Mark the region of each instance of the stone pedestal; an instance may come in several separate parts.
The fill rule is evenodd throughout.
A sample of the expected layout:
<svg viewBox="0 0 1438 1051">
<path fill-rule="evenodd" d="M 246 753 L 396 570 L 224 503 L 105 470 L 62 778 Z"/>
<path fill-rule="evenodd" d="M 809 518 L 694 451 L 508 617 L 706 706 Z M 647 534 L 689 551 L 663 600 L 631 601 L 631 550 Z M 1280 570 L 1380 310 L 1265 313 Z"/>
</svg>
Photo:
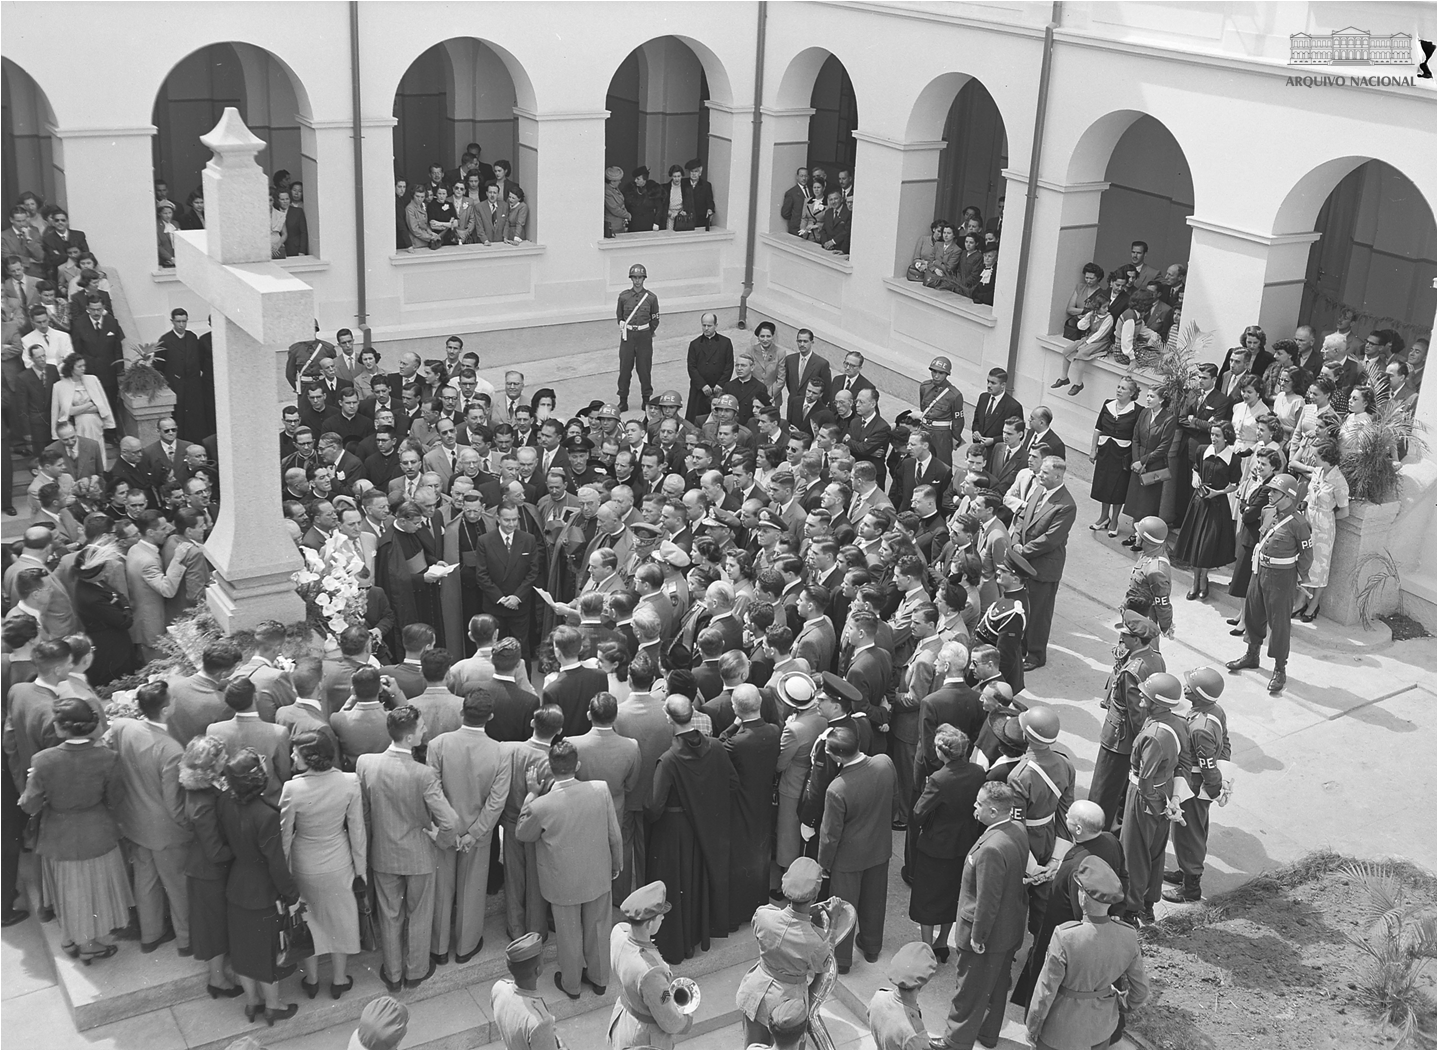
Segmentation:
<svg viewBox="0 0 1438 1051">
<path fill-rule="evenodd" d="M 137 437 L 146 447 L 159 439 L 158 424 L 159 420 L 173 415 L 177 396 L 167 387 L 147 399 L 137 399 L 122 393 L 120 399 L 119 425 L 123 435 Z"/>
<path fill-rule="evenodd" d="M 1400 581 L 1379 558 L 1369 556 L 1385 555 L 1397 558 L 1391 547 L 1392 531 L 1400 506 L 1397 502 L 1374 504 L 1363 501 L 1352 501 L 1347 517 L 1338 521 L 1328 583 L 1321 600 L 1322 616 L 1343 625 L 1359 623 L 1359 594 L 1374 577 L 1386 577 L 1366 602 L 1370 617 L 1398 611 L 1400 603 Z"/>
</svg>

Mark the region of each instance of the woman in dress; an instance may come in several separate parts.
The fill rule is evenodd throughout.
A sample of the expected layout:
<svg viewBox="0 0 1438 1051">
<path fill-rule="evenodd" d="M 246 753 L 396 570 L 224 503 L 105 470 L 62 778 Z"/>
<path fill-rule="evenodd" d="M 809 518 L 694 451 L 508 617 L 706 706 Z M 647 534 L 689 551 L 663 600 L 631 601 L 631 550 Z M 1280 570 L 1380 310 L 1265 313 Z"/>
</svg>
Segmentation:
<svg viewBox="0 0 1438 1051">
<path fill-rule="evenodd" d="M 103 439 L 104 431 L 116 427 L 112 408 L 98 378 L 88 375 L 88 363 L 79 353 L 72 352 L 60 363 L 60 380 L 52 388 L 52 434 L 57 433 L 61 423 L 72 422 L 79 436 L 95 440 L 100 445 L 101 467 L 108 470 L 108 457 Z"/>
<path fill-rule="evenodd" d="M 1245 598 L 1252 575 L 1251 556 L 1261 530 L 1265 511 L 1269 505 L 1268 491 L 1265 487 L 1269 479 L 1282 470 L 1283 456 L 1275 450 L 1257 450 L 1252 457 L 1252 470 L 1255 483 L 1239 498 L 1237 548 L 1233 574 L 1229 588 L 1230 597 Z M 1242 625 L 1242 606 L 1239 617 L 1229 619 L 1229 624 Z M 1239 630 L 1229 634 L 1243 634 L 1241 626 Z"/>
<path fill-rule="evenodd" d="M 1276 415 L 1269 413 L 1259 418 L 1257 426 L 1257 440 L 1250 456 L 1246 458 L 1243 480 L 1237 493 L 1237 503 L 1241 503 L 1253 488 L 1262 486 L 1258 476 L 1259 453 L 1270 451 L 1277 453 L 1280 460 L 1279 472 L 1284 471 L 1284 446 L 1281 440 L 1282 428 Z"/>
<path fill-rule="evenodd" d="M 965 859 L 985 828 L 974 816 L 976 797 L 985 780 L 985 769 L 970 761 L 971 744 L 966 734 L 946 722 L 935 731 L 934 748 L 943 766 L 928 776 L 921 794 L 914 805 L 911 827 L 916 831 L 909 869 L 912 876 L 909 909 L 909 918 L 920 925 L 922 940 L 933 948 L 940 964 L 949 958 L 948 936 L 956 917 Z"/>
<path fill-rule="evenodd" d="M 302 988 L 312 1000 L 319 991 L 319 954 L 331 954 L 330 996 L 338 1000 L 354 983 L 347 975 L 347 957 L 361 951 L 355 881 L 362 887 L 366 870 L 367 838 L 362 801 L 356 775 L 335 768 L 336 754 L 332 736 L 314 731 L 298 733 L 292 743 L 292 768 L 296 775 L 282 787 L 280 799 L 280 827 L 285 852 L 302 900 L 307 905 L 309 926 L 314 938 L 316 954 L 303 962 Z"/>
<path fill-rule="evenodd" d="M 928 269 L 928 276 L 925 280 L 926 287 L 938 288 L 945 287 L 955 288 L 952 283 L 956 278 L 964 253 L 963 245 L 953 224 L 945 224 L 943 231 L 943 240 L 939 247 L 938 256 Z M 945 282 L 951 282 L 947 287 Z"/>
<path fill-rule="evenodd" d="M 1136 380 L 1130 376 L 1123 376 L 1116 385 L 1116 397 L 1104 403 L 1097 417 L 1089 459 L 1095 464 L 1090 496 L 1101 504 L 1100 519 L 1090 526 L 1091 531 L 1107 529 L 1109 537 L 1117 537 L 1120 513 L 1127 496 L 1131 470 L 1133 437 L 1139 416 L 1137 397 L 1139 389 Z"/>
<path fill-rule="evenodd" d="M 223 742 L 216 737 L 204 735 L 193 738 L 185 747 L 177 779 L 184 792 L 184 823 L 194 836 L 189 843 L 185 869 L 189 901 L 190 944 L 196 959 L 207 963 L 207 990 L 212 999 L 238 997 L 243 991 L 225 965 L 229 947 L 226 883 L 233 855 L 221 836 L 216 811 L 217 801 L 227 787 L 223 774 L 227 758 Z"/>
<path fill-rule="evenodd" d="M 959 237 L 962 248 L 956 271 L 950 273 L 940 285 L 944 290 L 953 291 L 970 298 L 978 287 L 980 274 L 983 268 L 983 255 L 981 234 L 965 233 Z"/>
<path fill-rule="evenodd" d="M 299 1004 L 282 1005 L 279 998 L 279 981 L 284 975 L 278 967 L 280 905 L 297 906 L 299 890 L 284 857 L 280 818 L 276 808 L 262 798 L 269 780 L 264 759 L 254 749 L 245 747 L 224 768 L 229 790 L 218 796 L 216 810 L 222 835 L 234 856 L 226 884 L 228 938 L 232 966 L 246 992 L 245 1015 L 250 1022 L 262 1014 L 268 1025 L 294 1016 Z"/>
<path fill-rule="evenodd" d="M 1304 393 L 1307 389 L 1307 381 L 1302 370 L 1295 367 L 1284 370 L 1280 375 L 1277 384 L 1277 390 L 1271 402 L 1274 414 L 1280 419 L 1286 437 L 1292 433 L 1305 404 Z"/>
<path fill-rule="evenodd" d="M 931 223 L 930 231 L 918 239 L 913 254 L 911 263 L 906 272 L 906 278 L 910 281 L 923 282 L 930 264 L 937 259 L 943 235 L 943 229 L 947 220 L 937 219 Z"/>
<path fill-rule="evenodd" d="M 1338 440 L 1340 448 L 1345 451 L 1352 448 L 1362 432 L 1374 423 L 1373 409 L 1374 403 L 1374 396 L 1372 388 L 1366 385 L 1358 385 L 1350 391 L 1348 399 L 1348 414 L 1338 429 Z"/>
<path fill-rule="evenodd" d="M 1094 262 L 1083 265 L 1080 283 L 1075 287 L 1065 307 L 1064 336 L 1071 340 L 1081 339 L 1085 333 L 1078 326 L 1078 321 L 1089 309 L 1088 302 L 1091 297 L 1106 294 L 1103 284 L 1105 273 L 1103 269 Z"/>
<path fill-rule="evenodd" d="M 776 408 L 780 408 L 785 382 L 783 364 L 784 355 L 775 344 L 776 326 L 772 321 L 762 321 L 754 330 L 755 336 L 750 352 L 753 359 L 753 376 L 765 385 L 769 398 L 769 404 Z"/>
<path fill-rule="evenodd" d="M 1331 403 L 1335 388 L 1331 380 L 1321 376 L 1308 387 L 1306 404 L 1299 415 L 1288 444 L 1288 461 L 1290 473 L 1294 474 L 1302 487 L 1306 488 L 1309 477 L 1321 461 L 1317 456 L 1316 447 L 1321 438 L 1335 434 L 1339 424 L 1339 418 Z"/>
<path fill-rule="evenodd" d="M 518 187 L 511 187 L 507 196 L 508 211 L 503 232 L 503 240 L 512 245 L 518 245 L 523 243 L 529 210 L 523 190 Z"/>
<path fill-rule="evenodd" d="M 1189 563 L 1193 570 L 1193 585 L 1187 595 L 1188 600 L 1208 598 L 1208 570 L 1229 565 L 1235 558 L 1236 539 L 1233 516 L 1228 497 L 1236 491 L 1243 464 L 1233 445 L 1234 431 L 1231 422 L 1214 422 L 1210 429 L 1211 443 L 1201 454 L 1192 479 L 1194 493 L 1181 527 L 1181 535 L 1173 558 Z"/>
<path fill-rule="evenodd" d="M 1239 401 L 1233 404 L 1231 419 L 1235 433 L 1235 445 L 1240 456 L 1245 456 L 1259 445 L 1258 423 L 1261 418 L 1272 413 L 1270 408 L 1262 401 L 1259 378 L 1249 375 L 1242 380 L 1239 386 Z"/>
<path fill-rule="evenodd" d="M 1082 335 L 1065 347 L 1062 352 L 1065 362 L 1063 374 L 1050 385 L 1054 390 L 1069 384 L 1068 396 L 1076 396 L 1084 387 L 1081 377 L 1086 362 L 1107 354 L 1112 347 L 1115 318 L 1108 308 L 1109 304 L 1108 292 L 1101 290 L 1092 294 L 1085 304 L 1086 311 L 1076 324 Z"/>
<path fill-rule="evenodd" d="M 74 609 L 93 644 L 94 659 L 89 670 L 89 681 L 94 687 L 102 686 L 132 671 L 134 649 L 129 633 L 133 620 L 132 609 L 127 597 L 116 589 L 112 582 L 125 579 L 125 555 L 113 538 L 102 538 L 95 543 L 81 550 L 75 562 Z"/>
<path fill-rule="evenodd" d="M 477 238 L 477 215 L 474 202 L 466 196 L 466 188 L 464 182 L 456 180 L 451 189 L 451 204 L 454 211 L 456 222 L 455 230 L 457 243 L 463 245 L 471 242 Z"/>
<path fill-rule="evenodd" d="M 684 169 L 678 165 L 671 165 L 667 172 L 669 181 L 663 189 L 661 200 L 664 208 L 661 225 L 663 229 L 674 230 L 676 222 L 685 211 L 684 204 Z"/>
<path fill-rule="evenodd" d="M 273 195 L 269 219 L 271 254 L 274 259 L 285 258 L 285 247 L 290 199 L 288 192 L 280 191 Z"/>
<path fill-rule="evenodd" d="M 443 246 L 452 246 L 458 244 L 458 222 L 454 206 L 449 200 L 449 191 L 447 187 L 440 185 L 435 187 L 434 196 L 426 205 L 426 212 L 429 228 L 438 238 L 438 243 Z"/>
<path fill-rule="evenodd" d="M 1175 431 L 1175 417 L 1165 397 L 1157 387 L 1149 389 L 1142 399 L 1144 406 L 1134 427 L 1132 453 L 1123 511 L 1136 523 L 1143 517 L 1159 514 L 1164 484 L 1162 478 L 1145 485 L 1143 475 L 1167 469 L 1169 452 Z M 1124 544 L 1137 550 L 1136 537 L 1130 537 Z"/>
<path fill-rule="evenodd" d="M 379 350 L 373 347 L 366 347 L 359 354 L 360 371 L 353 377 L 352 383 L 362 400 L 373 396 L 372 382 L 375 377 L 383 375 L 379 365 L 381 358 Z"/>
<path fill-rule="evenodd" d="M 756 587 L 753 565 L 754 559 L 752 554 L 741 549 L 734 549 L 725 554 L 723 579 L 733 588 L 735 596 L 735 616 L 742 619 L 754 598 Z"/>
<path fill-rule="evenodd" d="M 811 179 L 809 200 L 805 204 L 801 219 L 799 236 L 804 237 L 821 225 L 827 198 L 827 180 L 821 175 L 816 175 Z"/>
<path fill-rule="evenodd" d="M 53 903 L 62 938 L 62 951 L 87 965 L 114 955 L 119 947 L 101 939 L 111 931 L 128 924 L 132 898 L 126 866 L 119 845 L 119 830 L 113 812 L 124 791 L 117 767 L 119 754 L 92 741 L 100 716 L 82 698 L 59 698 L 53 704 L 53 727 L 60 744 L 35 753 L 19 805 L 27 814 L 40 814 L 40 832 L 34 851 L 41 859 L 45 899 Z"/>
<path fill-rule="evenodd" d="M 1306 596 L 1298 619 L 1310 624 L 1318 615 L 1322 596 L 1328 582 L 1336 531 L 1336 521 L 1347 517 L 1349 509 L 1349 486 L 1338 465 L 1340 455 L 1338 443 L 1324 440 L 1316 446 L 1320 465 L 1312 474 L 1307 497 L 1307 516 L 1311 528 L 1313 556 L 1306 583 L 1300 584 L 1300 591 Z"/>
<path fill-rule="evenodd" d="M 628 681 L 629 667 L 629 655 L 627 643 L 617 640 L 609 640 L 600 644 L 596 653 L 597 668 L 608 676 L 608 691 L 615 696 L 617 702 L 622 703 L 627 699 L 631 691 Z"/>
<path fill-rule="evenodd" d="M 1294 340 L 1284 339 L 1276 341 L 1271 350 L 1274 360 L 1263 373 L 1261 380 L 1261 389 L 1263 400 L 1276 407 L 1276 400 L 1282 392 L 1282 380 L 1284 373 L 1291 369 L 1296 369 L 1302 377 L 1302 370 L 1297 367 L 1296 356 L 1298 352 L 1298 345 Z M 1295 388 L 1301 390 L 1307 384 L 1301 380 L 1295 380 Z"/>
</svg>

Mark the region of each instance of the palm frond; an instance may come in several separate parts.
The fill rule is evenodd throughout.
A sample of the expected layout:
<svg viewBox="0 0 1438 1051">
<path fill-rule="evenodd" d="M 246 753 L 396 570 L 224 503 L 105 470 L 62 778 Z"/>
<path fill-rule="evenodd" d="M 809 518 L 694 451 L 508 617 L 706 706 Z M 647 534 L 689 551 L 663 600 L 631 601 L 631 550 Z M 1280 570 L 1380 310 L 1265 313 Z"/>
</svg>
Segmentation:
<svg viewBox="0 0 1438 1051">
<path fill-rule="evenodd" d="M 1165 350 L 1150 368 L 1157 378 L 1155 388 L 1176 411 L 1185 396 L 1195 385 L 1200 353 L 1208 346 L 1212 339 L 1212 333 L 1200 330 L 1196 322 L 1190 321 L 1182 324 L 1179 337 L 1172 348 Z"/>
</svg>

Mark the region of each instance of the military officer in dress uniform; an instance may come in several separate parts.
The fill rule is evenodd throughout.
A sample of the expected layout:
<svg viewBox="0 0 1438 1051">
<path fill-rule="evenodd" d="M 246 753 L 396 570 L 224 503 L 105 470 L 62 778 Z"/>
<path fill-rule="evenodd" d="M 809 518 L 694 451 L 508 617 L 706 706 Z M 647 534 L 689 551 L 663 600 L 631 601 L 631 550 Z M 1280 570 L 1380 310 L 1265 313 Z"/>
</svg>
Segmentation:
<svg viewBox="0 0 1438 1051">
<path fill-rule="evenodd" d="M 887 973 L 893 985 L 878 988 L 868 1004 L 868 1019 L 875 1046 L 879 1051 L 928 1048 L 929 1038 L 922 1018 L 918 997 L 919 990 L 925 986 L 937 969 L 937 961 L 933 950 L 926 942 L 916 941 L 902 946 L 890 961 Z"/>
<path fill-rule="evenodd" d="M 1024 647 L 1027 625 L 1027 593 L 1024 581 L 1034 574 L 1034 569 L 1024 556 L 1009 548 L 1002 563 L 995 564 L 995 579 L 1001 594 L 986 610 L 973 632 L 974 643 L 994 646 L 999 652 L 1001 674 L 1016 696 L 1024 687 Z"/>
<path fill-rule="evenodd" d="M 807 1018 L 810 982 L 825 969 L 832 954 L 831 944 L 812 919 L 811 906 L 819 894 L 822 878 L 818 861 L 800 856 L 789 865 L 780 886 L 788 904 L 781 906 L 770 904 L 756 909 L 751 926 L 760 949 L 760 960 L 744 975 L 736 993 L 736 1006 L 745 1016 L 745 1045 L 767 1044 L 774 1039 L 772 1020 L 782 1004 L 796 1002 Z"/>
<path fill-rule="evenodd" d="M 684 1013 L 674 999 L 671 988 L 674 976 L 653 943 L 653 938 L 672 906 L 667 901 L 665 883 L 654 881 L 632 892 L 619 907 L 627 921 L 616 924 L 610 933 L 611 972 L 620 989 L 608 1027 L 609 1047 L 613 1049 L 638 1047 L 673 1048 L 675 1036 L 687 1032 L 692 1024 L 692 1015 Z"/>
<path fill-rule="evenodd" d="M 1029 1044 L 1038 1048 L 1105 1048 L 1120 1019 L 1120 995 L 1130 1010 L 1147 1001 L 1149 990 L 1138 934 L 1130 925 L 1109 918 L 1109 906 L 1123 900 L 1123 886 L 1111 867 L 1098 856 L 1087 856 L 1079 865 L 1073 880 L 1080 893 L 1084 919 L 1064 923 L 1055 928 L 1025 1021 Z"/>
<path fill-rule="evenodd" d="M 1260 536 L 1252 552 L 1253 580 L 1247 592 L 1243 621 L 1246 630 L 1247 652 L 1242 658 L 1226 663 L 1230 671 L 1260 668 L 1259 649 L 1267 632 L 1272 628 L 1268 653 L 1274 660 L 1274 670 L 1267 691 L 1277 695 L 1286 686 L 1286 665 L 1290 650 L 1291 612 L 1298 581 L 1307 576 L 1313 557 L 1310 524 L 1298 509 L 1299 485 L 1294 476 L 1284 473 L 1273 476 L 1267 483 L 1274 512 L 1273 524 Z"/>
<path fill-rule="evenodd" d="M 1120 836 L 1127 871 L 1126 916 L 1134 922 L 1154 923 L 1153 907 L 1162 892 L 1162 865 L 1168 841 L 1170 823 L 1181 819 L 1180 804 L 1174 793 L 1174 775 L 1183 776 L 1191 763 L 1186 716 L 1177 711 L 1184 703 L 1183 688 L 1176 676 L 1161 672 L 1149 676 L 1139 687 L 1147 709 L 1147 720 L 1133 740 L 1128 787 Z"/>
<path fill-rule="evenodd" d="M 929 432 L 932 453 L 944 464 L 952 468 L 956 432 L 959 446 L 963 443 L 964 406 L 962 393 L 948 380 L 953 368 L 950 359 L 939 355 L 932 360 L 929 367 L 932 379 L 921 383 L 919 389 L 920 421 Z"/>
<path fill-rule="evenodd" d="M 647 271 L 643 265 L 635 264 L 628 269 L 633 288 L 621 292 L 618 297 L 616 315 L 619 326 L 619 351 L 618 412 L 628 411 L 628 396 L 632 373 L 638 368 L 643 407 L 647 408 L 652 391 L 651 376 L 653 353 L 653 335 L 660 321 L 659 303 L 655 294 L 644 287 Z"/>
<path fill-rule="evenodd" d="M 1072 803 L 1075 773 L 1071 758 L 1054 748 L 1060 728 L 1059 718 L 1052 708 L 1044 705 L 1034 705 L 1021 713 L 1017 719 L 1026 743 L 1026 752 L 1010 770 L 1006 781 L 1014 790 L 1018 801 L 1012 817 L 1026 826 L 1031 854 L 1038 866 L 1049 866 L 1053 858 L 1058 825 Z M 1029 886 L 1029 928 L 1036 933 L 1042 924 L 1050 888 L 1048 882 L 1038 882 Z"/>
<path fill-rule="evenodd" d="M 1115 665 L 1109 680 L 1105 699 L 1100 704 L 1107 712 L 1100 736 L 1100 746 L 1093 773 L 1088 798 L 1102 807 L 1107 825 L 1114 826 L 1120 821 L 1133 739 L 1142 723 L 1142 697 L 1140 686 L 1150 675 L 1166 670 L 1163 658 L 1151 645 L 1158 634 L 1157 626 L 1148 618 L 1131 610 L 1124 610 L 1119 626 L 1120 640 L 1115 649 Z"/>
<path fill-rule="evenodd" d="M 492 988 L 492 1013 L 505 1047 L 509 1049 L 553 1049 L 563 1047 L 555 1032 L 554 1019 L 537 988 L 543 953 L 543 941 L 538 933 L 530 932 L 511 942 L 505 949 L 506 962 L 512 978 L 497 980 Z"/>
<path fill-rule="evenodd" d="M 1131 571 L 1125 598 L 1125 605 L 1136 599 L 1142 600 L 1139 605 L 1147 607 L 1149 616 L 1163 635 L 1173 638 L 1173 611 L 1171 603 L 1171 568 L 1169 559 L 1164 552 L 1169 528 L 1159 516 L 1148 516 L 1135 523 L 1135 535 L 1139 545 L 1139 555 Z M 1157 652 L 1159 643 L 1156 637 L 1153 645 Z"/>
<path fill-rule="evenodd" d="M 1164 873 L 1165 882 L 1182 885 L 1164 889 L 1163 898 L 1171 902 L 1192 902 L 1202 900 L 1201 881 L 1206 855 L 1211 801 L 1217 800 L 1220 806 L 1226 805 L 1232 789 L 1232 780 L 1224 777 L 1218 763 L 1230 760 L 1231 748 L 1224 709 L 1217 703 L 1224 689 L 1224 678 L 1214 668 L 1196 668 L 1184 675 L 1184 694 L 1192 708 L 1188 716 L 1189 738 L 1192 760 L 1187 776 L 1193 797 L 1182 802 L 1183 823 L 1172 827 L 1173 848 L 1178 867 Z"/>
</svg>

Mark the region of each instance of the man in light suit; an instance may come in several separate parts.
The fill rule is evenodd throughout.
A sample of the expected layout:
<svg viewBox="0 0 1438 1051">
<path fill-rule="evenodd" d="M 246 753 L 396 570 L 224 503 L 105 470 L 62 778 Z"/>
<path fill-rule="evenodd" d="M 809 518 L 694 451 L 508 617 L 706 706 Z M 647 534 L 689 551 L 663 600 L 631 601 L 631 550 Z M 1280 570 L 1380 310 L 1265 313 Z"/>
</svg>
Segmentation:
<svg viewBox="0 0 1438 1051">
<path fill-rule="evenodd" d="M 224 701 L 224 684 L 242 660 L 242 652 L 237 645 L 227 639 L 220 639 L 206 646 L 201 657 L 201 668 L 194 675 L 173 680 L 170 685 L 170 707 L 166 723 L 170 733 L 183 748 L 194 737 L 205 733 L 211 724 L 233 717 L 233 712 Z"/>
<path fill-rule="evenodd" d="M 1049 455 L 1042 460 L 1038 476 L 1039 483 L 1022 512 L 1015 516 L 1011 549 L 1033 564 L 1035 574 L 1028 582 L 1029 605 L 1027 623 L 1025 671 L 1033 670 L 1044 665 L 1057 591 L 1065 563 L 1068 536 L 1076 518 L 1076 504 L 1064 484 L 1066 462 Z"/>
<path fill-rule="evenodd" d="M 433 737 L 427 751 L 427 764 L 437 772 L 446 797 L 457 816 L 455 844 L 437 849 L 432 957 L 438 962 L 447 962 L 452 932 L 456 964 L 467 962 L 483 947 L 491 844 L 511 789 L 511 767 L 500 743 L 487 736 L 486 727 L 494 708 L 494 696 L 485 688 L 471 690 L 463 702 L 461 728 Z"/>
<path fill-rule="evenodd" d="M 877 962 L 882 945 L 887 897 L 888 863 L 893 850 L 892 824 L 897 784 L 893 763 L 887 755 L 866 756 L 860 752 L 857 734 L 847 726 L 830 730 L 825 743 L 825 752 L 841 768 L 826 789 L 817 860 L 821 868 L 830 876 L 832 892 L 855 907 L 858 918 L 854 934 L 835 946 L 835 958 L 841 975 L 849 971 L 855 941 L 869 963 Z"/>
<path fill-rule="evenodd" d="M 855 461 L 853 468 L 853 493 L 847 514 L 848 520 L 856 526 L 873 510 L 881 508 L 893 510 L 894 506 L 888 497 L 878 485 L 879 469 L 875 464 L 867 461 Z"/>
<path fill-rule="evenodd" d="M 290 731 L 285 727 L 262 721 L 255 707 L 258 690 L 254 680 L 234 676 L 225 687 L 224 700 L 233 713 L 232 718 L 211 724 L 204 733 L 222 740 L 230 757 L 245 748 L 252 748 L 263 758 L 267 774 L 267 783 L 263 794 L 266 801 L 277 806 L 283 783 L 289 779 L 291 772 Z"/>
<path fill-rule="evenodd" d="M 504 240 L 504 230 L 508 215 L 508 203 L 499 186 L 490 182 L 485 188 L 486 198 L 474 205 L 477 238 L 479 243 L 487 245 L 493 242 Z"/>
<path fill-rule="evenodd" d="M 257 689 L 255 709 L 261 719 L 271 723 L 276 722 L 276 712 L 295 702 L 297 694 L 289 673 L 279 668 L 276 663 L 286 638 L 286 627 L 275 619 L 259 622 L 254 629 L 256 652 L 235 674 L 253 680 Z"/>
<path fill-rule="evenodd" d="M 837 639 L 834 627 L 827 614 L 831 597 L 829 591 L 821 585 L 808 585 L 801 589 L 797 609 L 803 624 L 794 640 L 792 650 L 793 655 L 806 661 L 810 670 L 817 674 L 833 669 L 837 647 Z"/>
<path fill-rule="evenodd" d="M 438 772 L 414 759 L 413 749 L 423 741 L 423 716 L 411 705 L 402 705 L 386 714 L 386 727 L 392 743 L 384 752 L 360 755 L 355 762 L 369 832 L 370 862 L 378 907 L 383 964 L 380 975 L 390 992 L 416 987 L 433 974 L 436 964 L 429 958 L 435 902 L 434 846 L 453 844 L 458 817 L 444 795 Z"/>
<path fill-rule="evenodd" d="M 527 777 L 528 792 L 515 829 L 520 842 L 535 842 L 540 893 L 552 908 L 558 944 L 559 969 L 553 981 L 570 999 L 579 999 L 582 980 L 603 996 L 609 977 L 608 935 L 611 922 L 611 883 L 622 871 L 622 838 L 608 785 L 601 782 L 583 782 L 575 778 L 580 759 L 573 743 L 564 739 L 550 747 L 549 764 L 554 781 L 546 790 L 531 770 Z M 603 863 L 607 849 L 608 878 Z"/>
<path fill-rule="evenodd" d="M 616 731 L 615 724 L 618 713 L 618 702 L 613 694 L 605 690 L 590 700 L 588 709 L 591 726 L 589 732 L 571 739 L 580 759 L 578 775 L 581 780 L 602 782 L 608 787 L 617 818 L 626 813 L 629 795 L 637 791 L 643 770 L 640 747 L 637 741 Z M 629 888 L 624 885 L 622 872 L 613 882 L 611 893 L 620 899 L 628 894 Z"/>
<path fill-rule="evenodd" d="M 55 440 L 45 447 L 44 451 L 57 452 L 62 456 L 65 472 L 76 480 L 95 476 L 104 477 L 105 472 L 102 466 L 102 450 L 98 440 L 78 436 L 72 423 L 64 420 L 55 431 Z"/>
<path fill-rule="evenodd" d="M 185 870 L 192 833 L 184 820 L 184 792 L 177 781 L 184 748 L 171 736 L 167 726 L 171 695 L 165 681 L 146 683 L 136 693 L 141 719 L 118 718 L 109 728 L 105 741 L 119 755 L 118 770 L 124 790 L 114 815 L 129 846 L 128 853 L 133 869 L 133 885 L 140 925 L 141 952 L 150 953 L 167 941 L 176 940 L 182 956 L 190 953 L 188 885 Z M 164 923 L 167 898 L 172 927 Z"/>
<path fill-rule="evenodd" d="M 498 637 L 513 637 L 520 640 L 524 657 L 528 656 L 531 618 L 534 600 L 534 583 L 538 574 L 537 542 L 532 535 L 519 529 L 519 507 L 513 500 L 506 500 L 496 512 L 496 528 L 485 532 L 479 540 L 475 570 L 476 582 L 480 591 L 481 611 L 495 618 Z"/>
<path fill-rule="evenodd" d="M 1024 877 L 1029 851 L 1027 831 L 1011 814 L 1019 796 L 1006 782 L 991 781 L 980 788 L 974 814 L 987 827 L 964 861 L 955 935 L 958 952 L 957 986 L 943 1039 L 932 1042 L 931 1047 L 970 1048 L 976 1039 L 987 1047 L 996 1045 L 1003 1022 L 1014 954 L 1023 940 L 1028 905 Z"/>
<path fill-rule="evenodd" d="M 806 388 L 814 377 L 822 378 L 826 390 L 832 379 L 831 366 L 827 359 L 813 349 L 814 337 L 812 331 L 802 327 L 796 334 L 796 351 L 785 356 L 784 363 L 785 386 L 789 399 L 802 399 Z"/>
<path fill-rule="evenodd" d="M 142 534 L 126 555 L 126 574 L 134 621 L 130 630 L 131 639 L 140 647 L 142 659 L 147 662 L 156 658 L 160 654 L 154 643 L 167 627 L 166 600 L 174 597 L 183 582 L 186 570 L 185 556 L 192 544 L 184 541 L 177 547 L 168 567 L 164 566 L 160 549 L 174 530 L 173 525 L 156 510 L 146 510 L 135 519 Z"/>
</svg>

